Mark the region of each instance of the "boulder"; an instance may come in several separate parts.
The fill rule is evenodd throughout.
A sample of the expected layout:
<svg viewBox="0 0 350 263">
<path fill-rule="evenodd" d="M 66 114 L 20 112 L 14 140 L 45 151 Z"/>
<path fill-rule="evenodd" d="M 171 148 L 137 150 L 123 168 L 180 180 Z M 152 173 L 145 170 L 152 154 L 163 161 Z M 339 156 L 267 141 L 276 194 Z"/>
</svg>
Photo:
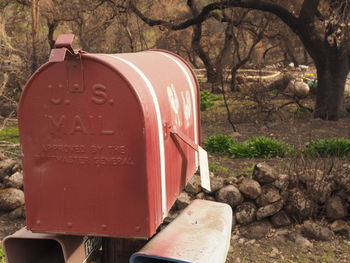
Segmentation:
<svg viewBox="0 0 350 263">
<path fill-rule="evenodd" d="M 238 206 L 235 211 L 235 216 L 237 223 L 244 225 L 246 225 L 252 223 L 254 220 L 255 222 L 257 209 L 256 207 L 253 203 L 249 202 L 244 202 L 244 203 Z"/>
<path fill-rule="evenodd" d="M 12 159 L 5 159 L 1 161 L 0 162 L 0 180 L 3 180 L 4 177 L 7 176 L 11 175 L 13 171 L 12 170 L 13 168 L 18 162 Z"/>
<path fill-rule="evenodd" d="M 330 226 L 331 230 L 335 233 L 339 234 L 343 236 L 349 240 L 350 240 L 350 225 L 346 222 L 343 220 L 335 220 Z"/>
<path fill-rule="evenodd" d="M 332 193 L 335 188 L 335 183 L 332 177 L 328 175 L 324 175 L 322 172 L 318 172 L 316 177 L 312 180 L 305 181 L 306 187 L 307 187 L 307 191 L 312 194 L 314 198 L 318 203 L 323 204 L 331 197 Z"/>
<path fill-rule="evenodd" d="M 21 172 L 17 172 L 10 176 L 6 176 L 3 180 L 3 184 L 4 182 L 5 187 L 10 188 L 23 188 L 23 174 Z"/>
<path fill-rule="evenodd" d="M 280 211 L 271 217 L 271 221 L 274 227 L 278 228 L 287 226 L 291 225 L 292 222 L 290 218 L 285 211 L 282 210 Z"/>
<path fill-rule="evenodd" d="M 202 188 L 201 187 L 201 181 L 200 176 L 196 175 L 194 175 L 190 180 L 185 187 L 185 191 L 191 194 L 195 194 L 194 195 L 200 192 L 201 192 Z"/>
<path fill-rule="evenodd" d="M 326 206 L 326 214 L 329 219 L 334 220 L 338 219 L 342 219 L 346 217 L 348 213 L 347 214 L 347 209 L 344 205 L 341 198 L 338 196 L 334 196 L 327 201 Z"/>
<path fill-rule="evenodd" d="M 209 191 L 203 188 L 202 190 L 206 193 L 207 193 L 211 194 L 216 192 L 217 190 L 221 189 L 224 185 L 224 179 L 221 177 L 216 176 L 212 176 L 210 179 L 211 191 Z"/>
<path fill-rule="evenodd" d="M 327 227 L 323 226 L 318 223 L 308 220 L 306 221 L 305 221 L 301 228 L 301 231 L 304 236 L 318 241 L 329 241 L 334 237 L 334 233 Z"/>
<path fill-rule="evenodd" d="M 308 84 L 304 83 L 304 82 L 302 79 L 298 78 L 295 79 L 290 81 L 287 87 L 287 91 L 290 92 L 300 98 L 304 98 L 307 97 L 310 91 L 310 88 Z"/>
<path fill-rule="evenodd" d="M 289 215 L 293 215 L 294 218 L 298 220 L 302 220 L 308 218 L 312 218 L 315 213 L 318 209 L 318 205 L 300 190 L 298 189 L 292 189 L 289 194 L 285 209 Z"/>
<path fill-rule="evenodd" d="M 215 202 L 216 201 L 214 197 L 210 195 L 205 195 L 205 200 L 211 201 Z"/>
<path fill-rule="evenodd" d="M 277 178 L 273 183 L 274 186 L 280 190 L 285 190 L 287 189 L 289 185 L 289 181 L 290 177 L 288 174 L 279 174 L 278 173 Z"/>
<path fill-rule="evenodd" d="M 10 219 L 14 220 L 15 219 L 25 218 L 25 207 L 23 206 L 21 206 L 17 208 L 9 213 L 9 215 L 8 215 Z"/>
<path fill-rule="evenodd" d="M 256 181 L 252 179 L 246 178 L 245 177 L 239 186 L 239 189 L 246 197 L 251 199 L 255 199 L 261 194 L 262 190 L 260 184 Z"/>
<path fill-rule="evenodd" d="M 231 185 L 228 185 L 224 187 L 217 191 L 216 196 L 216 201 L 228 204 L 233 208 L 234 208 L 242 203 L 244 199 L 241 193 L 235 186 Z"/>
<path fill-rule="evenodd" d="M 267 205 L 278 201 L 281 200 L 281 196 L 279 193 L 279 191 L 275 186 L 271 185 L 266 185 L 262 186 L 262 192 L 260 196 L 256 199 L 256 202 L 259 207 L 265 206 Z"/>
<path fill-rule="evenodd" d="M 316 169 L 306 169 L 299 173 L 298 172 L 298 177 L 300 181 L 306 184 L 306 183 L 310 182 L 314 182 L 317 178 L 321 178 L 325 176 L 324 175 L 323 171 Z"/>
<path fill-rule="evenodd" d="M 274 182 L 277 178 L 277 174 L 276 170 L 267 164 L 265 163 L 258 163 L 254 168 L 253 174 L 253 178 L 257 181 L 261 183 L 270 183 Z"/>
<path fill-rule="evenodd" d="M 263 220 L 261 221 L 257 221 L 245 226 L 242 226 L 240 230 L 243 237 L 250 239 L 261 239 L 267 236 L 271 230 L 272 228 L 271 223 L 267 220 Z"/>
<path fill-rule="evenodd" d="M 259 208 L 257 212 L 257 220 L 261 220 L 262 219 L 273 215 L 280 211 L 283 207 L 283 201 L 281 200 L 271 204 L 267 205 Z"/>
<path fill-rule="evenodd" d="M 186 192 L 182 192 L 177 199 L 175 203 L 176 206 L 178 210 L 181 210 L 187 207 L 191 202 L 191 196 Z"/>
<path fill-rule="evenodd" d="M 203 192 L 198 193 L 195 197 L 197 199 L 205 199 L 205 193 Z"/>
<path fill-rule="evenodd" d="M 5 188 L 7 189 L 0 190 L 0 210 L 5 211 L 11 211 L 23 205 L 24 205 L 25 201 L 24 200 L 24 194 L 21 190 L 13 188 Z"/>
<path fill-rule="evenodd" d="M 280 230 L 275 233 L 275 239 L 280 243 L 286 243 L 291 242 L 295 244 L 298 247 L 302 249 L 312 248 L 314 246 L 313 245 L 309 240 L 304 237 L 299 233 L 293 231 L 285 230 Z"/>
</svg>

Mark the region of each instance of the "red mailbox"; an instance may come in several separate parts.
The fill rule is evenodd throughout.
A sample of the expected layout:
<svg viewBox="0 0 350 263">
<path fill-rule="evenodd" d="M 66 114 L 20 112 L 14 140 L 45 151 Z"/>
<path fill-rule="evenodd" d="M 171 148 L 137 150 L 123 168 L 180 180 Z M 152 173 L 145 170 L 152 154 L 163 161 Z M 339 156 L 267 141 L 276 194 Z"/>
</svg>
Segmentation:
<svg viewBox="0 0 350 263">
<path fill-rule="evenodd" d="M 130 54 L 90 54 L 80 51 L 74 51 L 71 47 L 72 35 L 62 35 L 56 42 L 56 48 L 52 51 L 49 62 L 42 66 L 31 78 L 24 89 L 19 106 L 19 120 L 25 179 L 25 191 L 27 218 L 27 228 L 35 232 L 120 237 L 149 237 L 153 235 L 186 183 L 195 172 L 198 166 L 198 154 L 192 147 L 199 144 L 199 90 L 197 81 L 191 68 L 179 57 L 166 51 L 154 50 Z M 182 135 L 183 141 L 172 134 L 175 130 Z"/>
</svg>

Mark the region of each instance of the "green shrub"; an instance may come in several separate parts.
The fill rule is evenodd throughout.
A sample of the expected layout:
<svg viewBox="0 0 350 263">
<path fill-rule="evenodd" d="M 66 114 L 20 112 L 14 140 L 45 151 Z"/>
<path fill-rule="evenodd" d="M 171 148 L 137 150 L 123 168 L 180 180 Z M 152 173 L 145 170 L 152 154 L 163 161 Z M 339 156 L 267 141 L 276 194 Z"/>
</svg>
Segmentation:
<svg viewBox="0 0 350 263">
<path fill-rule="evenodd" d="M 213 101 L 221 100 L 221 98 L 220 96 L 216 96 L 211 93 L 207 91 L 204 91 L 200 92 L 200 110 L 203 111 L 204 111 L 210 108 L 214 105 Z"/>
<path fill-rule="evenodd" d="M 329 139 L 323 139 L 312 141 L 306 144 L 306 145 L 303 151 L 304 155 L 308 156 L 309 157 L 345 157 L 350 155 L 350 139 L 342 138 L 331 138 Z"/>
<path fill-rule="evenodd" d="M 293 154 L 295 149 L 291 146 L 285 143 L 275 139 L 269 138 L 262 136 L 254 137 L 240 144 L 230 145 L 229 152 L 233 158 L 266 158 L 279 157 L 283 157 L 289 154 Z"/>
<path fill-rule="evenodd" d="M 232 145 L 237 144 L 237 141 L 233 138 L 230 136 L 219 134 L 218 135 L 210 136 L 204 143 L 204 147 L 208 152 L 213 153 L 227 153 Z"/>
</svg>

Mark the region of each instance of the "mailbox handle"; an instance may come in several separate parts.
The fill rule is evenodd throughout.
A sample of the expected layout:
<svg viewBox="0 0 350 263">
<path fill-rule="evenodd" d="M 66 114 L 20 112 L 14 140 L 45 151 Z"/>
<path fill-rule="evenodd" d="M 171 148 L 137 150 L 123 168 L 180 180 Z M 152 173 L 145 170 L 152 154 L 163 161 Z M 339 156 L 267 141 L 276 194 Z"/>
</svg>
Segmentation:
<svg viewBox="0 0 350 263">
<path fill-rule="evenodd" d="M 75 34 L 63 34 L 58 36 L 55 42 L 55 48 L 65 48 L 73 54 L 75 54 L 74 49 L 73 51 L 72 44 L 75 36 L 73 35 Z"/>
<path fill-rule="evenodd" d="M 198 146 L 194 141 L 181 131 L 179 130 L 175 127 L 171 127 L 170 129 L 170 133 L 175 136 L 175 137 L 180 139 L 193 149 L 198 152 Z"/>
<path fill-rule="evenodd" d="M 74 51 L 72 45 L 74 38 L 74 34 L 63 34 L 58 36 L 55 42 L 55 48 L 51 50 L 50 59 L 49 57 L 49 62 L 61 62 L 65 60 L 67 53 L 72 56 L 74 57 L 79 56 L 80 58 L 81 53 L 85 53 L 82 50 Z"/>
</svg>

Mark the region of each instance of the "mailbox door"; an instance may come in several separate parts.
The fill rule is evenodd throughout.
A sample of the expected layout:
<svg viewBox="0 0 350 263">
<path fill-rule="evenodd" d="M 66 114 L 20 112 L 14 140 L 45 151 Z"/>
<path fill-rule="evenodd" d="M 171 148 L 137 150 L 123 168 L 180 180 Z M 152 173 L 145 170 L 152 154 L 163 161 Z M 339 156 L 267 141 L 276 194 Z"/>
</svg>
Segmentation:
<svg viewBox="0 0 350 263">
<path fill-rule="evenodd" d="M 88 235 L 99 235 L 121 237 L 147 237 L 153 234 L 158 223 L 155 215 L 159 213 L 157 205 L 149 206 L 150 201 L 147 174 L 145 128 L 152 129 L 146 126 L 139 95 L 132 88 L 126 78 L 109 65 L 88 55 L 84 55 L 79 59 L 71 59 L 61 62 L 47 64 L 37 71 L 27 84 L 22 96 L 19 109 L 19 121 L 25 178 L 25 192 L 28 228 L 36 232 L 47 232 Z M 159 195 L 155 185 L 153 195 Z"/>
</svg>

